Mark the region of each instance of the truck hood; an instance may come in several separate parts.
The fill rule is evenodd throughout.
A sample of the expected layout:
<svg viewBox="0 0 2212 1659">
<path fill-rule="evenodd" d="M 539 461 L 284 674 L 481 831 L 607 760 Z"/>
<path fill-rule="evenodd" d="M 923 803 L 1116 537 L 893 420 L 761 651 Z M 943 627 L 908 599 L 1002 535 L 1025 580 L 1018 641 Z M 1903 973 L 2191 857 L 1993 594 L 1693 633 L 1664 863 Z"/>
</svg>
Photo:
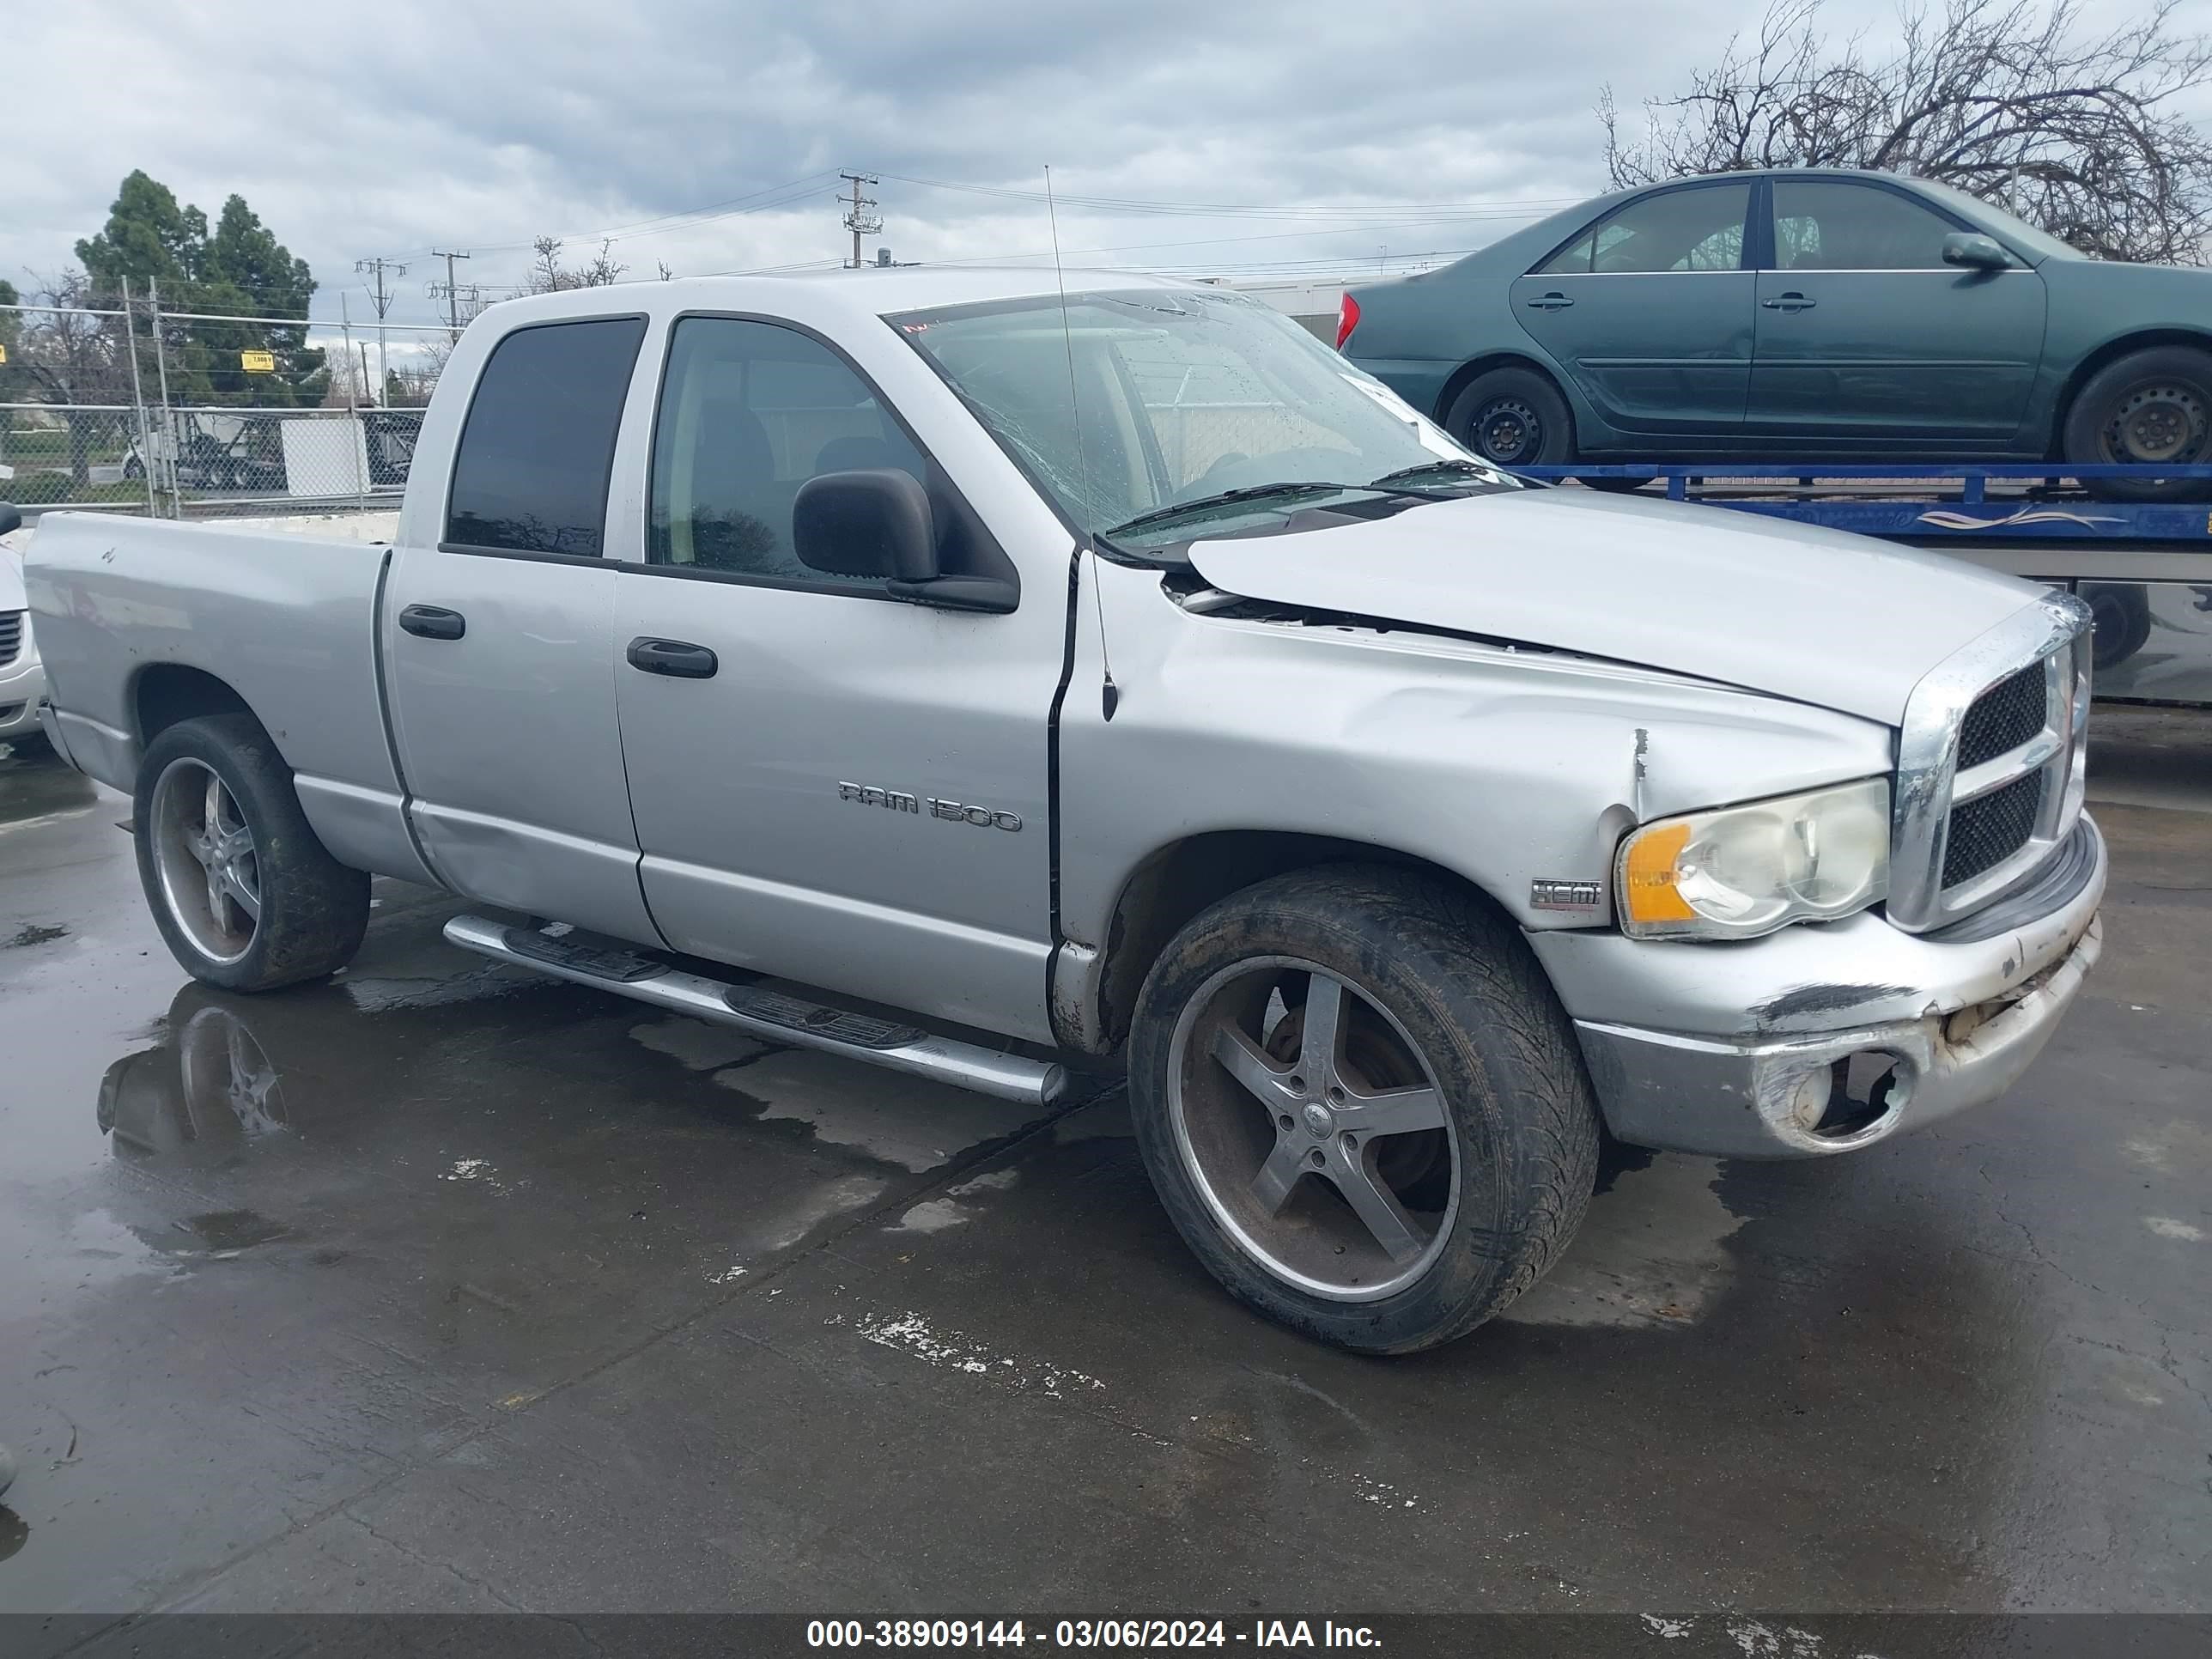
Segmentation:
<svg viewBox="0 0 2212 1659">
<path fill-rule="evenodd" d="M 1200 541 L 1188 549 L 1192 565 L 1212 586 L 1243 597 L 1570 651 L 1717 681 L 1897 725 L 1912 687 L 1930 668 L 2038 597 L 2036 587 L 1939 556 L 1732 509 L 1623 498 L 1569 487 L 1510 491 L 1413 508 L 1388 518 L 1273 535 Z"/>
</svg>

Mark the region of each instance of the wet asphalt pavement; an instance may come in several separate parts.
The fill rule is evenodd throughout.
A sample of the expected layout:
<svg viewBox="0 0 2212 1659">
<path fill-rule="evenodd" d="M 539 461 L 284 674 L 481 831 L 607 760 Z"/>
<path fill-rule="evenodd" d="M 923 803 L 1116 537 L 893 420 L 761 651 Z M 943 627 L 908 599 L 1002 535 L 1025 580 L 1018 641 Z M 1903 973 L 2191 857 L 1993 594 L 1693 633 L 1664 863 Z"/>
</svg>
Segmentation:
<svg viewBox="0 0 2212 1659">
<path fill-rule="evenodd" d="M 763 1608 L 806 1613 L 1379 1609 L 2212 1609 L 2212 722 L 2116 720 L 2099 793 L 2116 860 L 2105 958 L 2067 1028 L 2009 1099 L 1944 1127 L 1830 1163 L 1760 1166 L 1662 1155 L 1618 1159 L 1572 1253 L 1506 1318 L 1441 1353 L 1380 1362 L 1322 1350 L 1245 1314 L 1188 1261 L 1149 1193 L 1116 1093 L 1054 1118 L 732 1034 L 483 963 L 441 943 L 442 897 L 385 882 L 363 954 L 334 982 L 254 1000 L 194 988 L 162 949 L 138 895 L 122 800 L 47 763 L 0 758 L 0 1432 L 24 1468 L 0 1508 L 0 1611 Z"/>
</svg>

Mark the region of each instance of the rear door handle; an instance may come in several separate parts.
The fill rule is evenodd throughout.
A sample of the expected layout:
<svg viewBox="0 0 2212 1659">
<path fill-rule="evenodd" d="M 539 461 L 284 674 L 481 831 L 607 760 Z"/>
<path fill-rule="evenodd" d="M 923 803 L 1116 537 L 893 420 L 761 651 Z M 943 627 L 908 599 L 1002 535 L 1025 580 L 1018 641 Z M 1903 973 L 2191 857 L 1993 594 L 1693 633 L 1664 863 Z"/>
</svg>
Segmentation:
<svg viewBox="0 0 2212 1659">
<path fill-rule="evenodd" d="M 461 613 L 441 607 L 416 605 L 404 607 L 398 615 L 398 626 L 406 633 L 422 638 L 450 641 L 461 639 L 465 635 L 465 618 Z"/>
<path fill-rule="evenodd" d="M 1763 300 L 1759 302 L 1765 308 L 1792 312 L 1812 308 L 1817 304 L 1815 301 L 1797 291 L 1787 291 L 1778 295 Z"/>
<path fill-rule="evenodd" d="M 715 676 L 719 661 L 714 650 L 691 642 L 641 636 L 630 641 L 626 653 L 629 663 L 642 672 L 668 677 L 702 679 Z"/>
<path fill-rule="evenodd" d="M 1524 302 L 1530 307 L 1551 311 L 1571 307 L 1575 302 L 1572 299 L 1557 291 L 1550 291 L 1540 296 L 1529 299 Z"/>
</svg>

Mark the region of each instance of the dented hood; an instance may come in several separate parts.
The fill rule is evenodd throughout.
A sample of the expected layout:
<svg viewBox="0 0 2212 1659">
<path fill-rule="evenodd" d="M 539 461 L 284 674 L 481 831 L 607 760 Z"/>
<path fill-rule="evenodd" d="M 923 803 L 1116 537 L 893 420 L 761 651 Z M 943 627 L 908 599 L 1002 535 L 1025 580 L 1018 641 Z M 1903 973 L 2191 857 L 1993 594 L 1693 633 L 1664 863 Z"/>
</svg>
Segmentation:
<svg viewBox="0 0 2212 1659">
<path fill-rule="evenodd" d="M 1522 489 L 1414 507 L 1383 519 L 1279 534 L 1194 543 L 1188 556 L 1209 585 L 1241 596 L 1584 653 L 1718 681 L 1897 725 L 1913 685 L 1933 666 L 2039 596 L 2035 586 L 1935 555 L 1731 509 L 1631 499 L 1571 488 Z"/>
</svg>

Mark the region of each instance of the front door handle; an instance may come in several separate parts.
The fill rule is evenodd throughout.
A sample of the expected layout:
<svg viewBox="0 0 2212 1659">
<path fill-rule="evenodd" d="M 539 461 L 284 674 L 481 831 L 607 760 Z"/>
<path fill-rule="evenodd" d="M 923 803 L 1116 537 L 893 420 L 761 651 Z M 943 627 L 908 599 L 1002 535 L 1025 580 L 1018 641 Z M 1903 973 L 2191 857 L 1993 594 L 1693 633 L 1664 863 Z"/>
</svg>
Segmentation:
<svg viewBox="0 0 2212 1659">
<path fill-rule="evenodd" d="M 1765 308 L 1792 312 L 1813 308 L 1817 301 L 1794 289 L 1761 301 L 1761 305 Z"/>
<path fill-rule="evenodd" d="M 626 657 L 630 665 L 642 672 L 668 677 L 702 679 L 714 677 L 719 666 L 714 651 L 692 642 L 641 636 L 629 642 Z"/>
<path fill-rule="evenodd" d="M 449 641 L 460 639 L 465 635 L 465 618 L 461 613 L 438 606 L 415 605 L 403 608 L 398 616 L 398 625 L 404 632 L 420 638 Z"/>
<path fill-rule="evenodd" d="M 1540 296 L 1528 299 L 1525 302 L 1529 307 L 1553 311 L 1571 307 L 1575 303 L 1572 299 L 1557 291 L 1550 291 Z"/>
</svg>

